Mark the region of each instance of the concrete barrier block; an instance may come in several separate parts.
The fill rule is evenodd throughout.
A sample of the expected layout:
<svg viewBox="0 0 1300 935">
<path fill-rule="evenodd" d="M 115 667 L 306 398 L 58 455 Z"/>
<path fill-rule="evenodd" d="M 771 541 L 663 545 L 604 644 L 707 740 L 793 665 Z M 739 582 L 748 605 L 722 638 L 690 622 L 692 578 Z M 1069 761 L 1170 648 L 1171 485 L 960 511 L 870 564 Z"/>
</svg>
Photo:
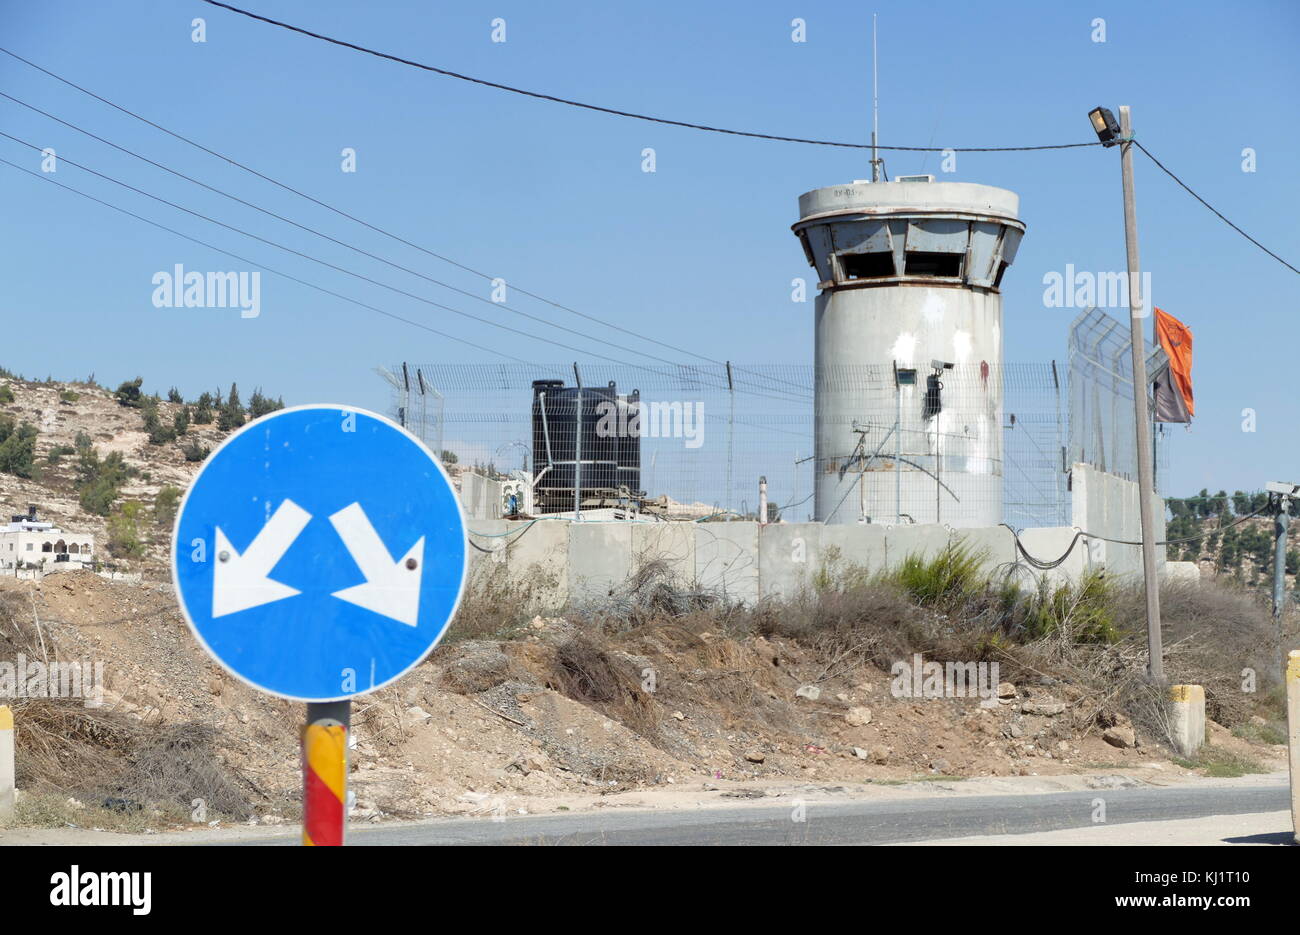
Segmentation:
<svg viewBox="0 0 1300 935">
<path fill-rule="evenodd" d="M 837 561 L 841 569 L 862 570 L 869 574 L 881 573 L 887 567 L 887 527 L 876 524 L 838 525 L 824 527 L 821 537 L 821 547 L 818 559 L 818 568 L 826 567 L 832 560 Z"/>
<path fill-rule="evenodd" d="M 571 603 L 578 604 L 605 599 L 628 579 L 633 570 L 632 535 L 633 526 L 627 523 L 613 522 L 577 522 L 569 524 L 568 562 L 569 598 Z"/>
<path fill-rule="evenodd" d="M 951 537 L 951 541 L 955 547 L 964 547 L 971 555 L 981 556 L 981 568 L 986 574 L 995 575 L 1005 572 L 1009 566 L 1015 563 L 1018 558 L 1013 531 L 1005 527 L 968 528 L 953 529 Z"/>
<path fill-rule="evenodd" d="M 658 523 L 639 523 L 632 525 L 632 574 L 647 562 L 655 560 L 664 562 L 669 575 L 682 586 L 689 586 L 694 583 L 696 558 L 695 552 L 696 542 L 695 531 L 688 522 L 662 522 Z"/>
<path fill-rule="evenodd" d="M 1205 694 L 1203 686 L 1197 685 L 1172 685 L 1170 689 L 1169 712 L 1169 722 L 1170 740 L 1177 751 L 1184 756 L 1191 756 L 1204 744 L 1206 731 Z"/>
<path fill-rule="evenodd" d="M 569 529 L 572 523 L 562 520 L 538 520 L 519 532 L 508 537 L 506 564 L 509 570 L 511 588 L 535 606 L 538 612 L 557 611 L 569 601 Z M 523 527 L 524 523 L 510 522 L 511 529 Z"/>
<path fill-rule="evenodd" d="M 950 543 L 950 530 L 947 526 L 930 524 L 928 525 L 895 525 L 886 527 L 886 562 L 889 569 L 896 569 L 908 556 L 916 556 L 928 561 L 938 556 Z"/>
<path fill-rule="evenodd" d="M 1029 554 L 1040 561 L 1053 561 L 1061 557 L 1071 545 L 1078 530 L 1072 527 L 1042 527 L 1022 530 L 1019 535 L 1021 543 Z M 1087 570 L 1087 542 L 1081 538 L 1074 545 L 1068 556 L 1062 564 L 1054 569 L 1044 570 L 1033 568 L 1018 555 L 1017 559 L 1035 578 L 1046 581 L 1052 588 L 1077 582 Z"/>
<path fill-rule="evenodd" d="M 759 527 L 758 550 L 760 598 L 791 599 L 811 586 L 814 574 L 819 565 L 822 538 L 827 528 L 818 524 L 800 523 L 779 523 Z"/>
<path fill-rule="evenodd" d="M 754 522 L 713 522 L 709 523 L 694 523 L 696 543 L 696 583 L 703 589 L 716 591 L 731 600 L 752 603 L 759 599 L 758 523 Z"/>
</svg>

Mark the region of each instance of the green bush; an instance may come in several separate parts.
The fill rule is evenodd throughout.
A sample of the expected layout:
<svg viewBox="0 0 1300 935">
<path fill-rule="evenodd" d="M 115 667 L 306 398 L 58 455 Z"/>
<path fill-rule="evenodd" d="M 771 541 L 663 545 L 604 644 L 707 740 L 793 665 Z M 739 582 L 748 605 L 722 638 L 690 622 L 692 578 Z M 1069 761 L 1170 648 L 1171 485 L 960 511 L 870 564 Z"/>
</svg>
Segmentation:
<svg viewBox="0 0 1300 935">
<path fill-rule="evenodd" d="M 138 472 L 127 466 L 121 452 L 113 452 L 101 461 L 96 450 L 92 448 L 81 454 L 77 465 L 79 502 L 84 510 L 102 516 L 108 516 L 126 481 Z"/>
<path fill-rule="evenodd" d="M 153 509 L 155 524 L 162 526 L 169 526 L 174 520 L 182 492 L 179 488 L 172 485 L 164 485 L 155 497 Z"/>
<path fill-rule="evenodd" d="M 12 403 L 16 400 L 11 385 L 7 383 L 0 385 L 0 403 Z"/>
<path fill-rule="evenodd" d="M 80 394 L 70 389 L 64 389 L 59 393 L 60 400 L 69 404 L 77 402 L 80 398 Z"/>
<path fill-rule="evenodd" d="M 142 507 L 139 502 L 131 501 L 123 504 L 119 510 L 108 518 L 108 550 L 112 556 L 120 558 L 141 558 L 144 553 L 144 545 L 140 536 L 138 520 Z"/>
<path fill-rule="evenodd" d="M 918 555 L 908 555 L 888 577 L 920 606 L 954 606 L 987 585 L 987 580 L 981 569 L 982 557 L 959 545 L 950 545 L 929 561 Z"/>
<path fill-rule="evenodd" d="M 6 417 L 0 417 L 0 473 L 6 473 L 23 478 L 32 478 L 35 468 L 35 442 L 38 434 L 36 428 L 26 421 L 15 427 L 14 421 Z"/>
<path fill-rule="evenodd" d="M 120 405 L 131 408 L 140 408 L 142 404 L 141 386 L 143 381 L 141 377 L 137 377 L 134 381 L 125 381 L 119 385 L 114 395 Z"/>
<path fill-rule="evenodd" d="M 47 461 L 52 465 L 58 464 L 64 456 L 75 454 L 76 450 L 74 447 L 65 445 L 58 445 L 51 448 L 47 454 Z"/>
<path fill-rule="evenodd" d="M 177 387 L 171 387 L 168 392 L 168 401 L 174 403 L 183 403 L 185 399 Z"/>
<path fill-rule="evenodd" d="M 210 448 L 202 443 L 197 439 L 192 439 L 180 448 L 187 462 L 202 462 L 210 453 Z"/>
</svg>

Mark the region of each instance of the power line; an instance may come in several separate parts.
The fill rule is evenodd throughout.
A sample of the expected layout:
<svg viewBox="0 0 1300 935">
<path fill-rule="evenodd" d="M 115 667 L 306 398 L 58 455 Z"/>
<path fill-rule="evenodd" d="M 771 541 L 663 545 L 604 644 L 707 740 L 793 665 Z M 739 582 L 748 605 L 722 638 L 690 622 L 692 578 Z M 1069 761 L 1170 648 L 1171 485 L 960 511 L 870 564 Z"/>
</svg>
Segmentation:
<svg viewBox="0 0 1300 935">
<path fill-rule="evenodd" d="M 1048 560 L 1040 560 L 1030 555 L 1021 542 L 1018 532 L 1008 524 L 1001 523 L 1012 532 L 1018 551 L 1032 567 L 1042 570 L 1049 570 L 1060 566 L 1069 556 L 1080 539 L 1097 540 L 1119 545 L 1138 546 L 1144 545 L 1141 541 L 1123 540 L 1106 537 L 1080 530 L 1076 532 L 1065 552 L 1058 559 Z M 1164 540 L 1156 542 L 1155 546 L 1165 546 L 1201 540 L 1239 525 L 1264 513 L 1269 507 L 1267 505 L 1236 519 L 1233 523 L 1191 536 Z"/>
<path fill-rule="evenodd" d="M 1 91 L 0 96 L 43 116 L 168 173 L 273 218 L 381 263 L 457 293 L 507 311 L 543 325 L 557 329 L 579 337 L 597 340 L 588 334 L 522 311 L 429 276 L 302 224 L 166 166 Z M 601 343 L 672 366 L 677 365 L 675 361 L 612 342 L 601 341 Z M 80 168 L 87 168 L 69 160 L 65 160 Z"/>
<path fill-rule="evenodd" d="M 422 246 L 338 208 L 262 173 L 257 170 L 142 116 L 1 46 L 0 51 L 58 81 L 182 142 L 194 147 L 250 174 L 344 218 L 411 248 L 489 281 L 496 277 Z M 718 365 L 723 362 L 691 350 L 667 343 L 575 309 L 511 283 L 511 289 L 555 308 L 659 346 Z M 9 99 L 116 148 L 121 149 L 114 144 L 5 94 Z M 807 388 L 789 381 L 776 379 L 771 382 L 784 383 L 803 392 Z M 748 368 L 734 367 L 738 371 L 754 374 Z M 172 170 L 146 159 L 150 163 L 172 173 Z M 752 381 L 739 381 L 751 386 L 760 386 Z M 204 184 L 186 176 L 180 176 L 197 184 Z M 760 387 L 778 392 L 789 392 L 769 387 Z M 139 158 L 145 158 L 126 150 L 121 150 Z"/>
<path fill-rule="evenodd" d="M 411 325 L 439 336 L 532 367 L 539 367 L 540 365 L 509 355 L 496 348 L 482 345 L 433 328 L 423 323 L 409 319 L 270 267 L 179 231 L 101 199 L 73 187 L 0 158 L 0 163 L 38 179 L 52 184 L 108 208 L 199 245 L 325 294 L 364 308 L 405 324 Z"/>
<path fill-rule="evenodd" d="M 195 211 L 143 190 L 66 157 L 60 157 L 61 161 L 138 194 L 200 219 L 299 257 L 423 303 L 532 340 L 554 345 L 581 354 L 587 354 L 620 365 L 672 378 L 671 374 L 543 337 L 434 301 L 365 275 L 297 250 Z M 0 136 L 40 152 L 42 147 L 0 131 Z M 779 397 L 753 391 L 750 395 L 763 396 L 785 402 L 793 401 L 788 397 Z"/>
<path fill-rule="evenodd" d="M 1138 141 L 1134 138 L 1133 142 L 1155 165 L 1204 206 L 1230 227 L 1267 254 L 1295 273 L 1300 274 L 1300 269 L 1290 263 L 1266 247 L 1231 221 L 1216 209 L 1165 166 Z"/>
<path fill-rule="evenodd" d="M 490 81 L 415 61 L 321 34 L 214 0 L 203 0 L 209 4 L 252 19 L 335 45 L 404 65 L 463 81 L 537 99 L 607 114 L 654 123 L 728 135 L 773 141 L 867 150 L 872 149 L 874 145 L 783 136 L 725 128 L 648 115 L 587 103 Z M 1099 146 L 1099 141 L 1067 144 L 1005 147 L 923 147 L 875 145 L 875 149 L 884 150 L 922 152 L 1000 152 L 1054 150 Z"/>
</svg>

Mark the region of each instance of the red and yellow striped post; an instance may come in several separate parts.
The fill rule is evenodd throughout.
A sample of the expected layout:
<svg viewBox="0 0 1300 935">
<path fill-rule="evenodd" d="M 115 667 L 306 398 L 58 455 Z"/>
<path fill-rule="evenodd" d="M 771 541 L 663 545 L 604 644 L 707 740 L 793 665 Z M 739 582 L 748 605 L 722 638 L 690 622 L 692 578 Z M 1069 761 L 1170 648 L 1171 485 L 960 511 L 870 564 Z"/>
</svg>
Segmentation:
<svg viewBox="0 0 1300 935">
<path fill-rule="evenodd" d="M 304 781 L 303 818 L 303 846 L 340 846 L 344 844 L 347 813 L 346 794 L 348 763 L 348 735 L 350 720 L 350 702 L 308 703 L 307 721 L 302 734 L 302 765 Z"/>
</svg>

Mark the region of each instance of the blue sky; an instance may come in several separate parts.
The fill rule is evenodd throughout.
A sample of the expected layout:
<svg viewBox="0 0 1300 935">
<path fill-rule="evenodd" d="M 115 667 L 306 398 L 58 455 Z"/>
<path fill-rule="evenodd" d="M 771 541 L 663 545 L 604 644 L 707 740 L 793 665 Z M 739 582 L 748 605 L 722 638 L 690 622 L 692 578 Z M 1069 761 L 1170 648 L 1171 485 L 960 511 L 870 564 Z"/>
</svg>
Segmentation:
<svg viewBox="0 0 1300 935">
<path fill-rule="evenodd" d="M 806 363 L 812 355 L 812 305 L 790 302 L 790 279 L 810 274 L 790 229 L 800 192 L 869 175 L 865 153 L 706 134 L 567 108 L 416 71 L 265 26 L 198 2 L 0 2 L 4 46 L 134 111 L 413 241 L 583 311 L 734 362 Z M 1035 145 L 1089 140 L 1088 109 L 1129 103 L 1143 144 L 1220 210 L 1275 251 L 1300 266 L 1295 105 L 1300 9 L 1295 3 L 881 3 L 881 143 L 947 146 Z M 778 134 L 865 142 L 870 130 L 870 4 L 807 1 L 703 4 L 306 2 L 245 0 L 245 7 L 308 28 L 476 76 L 631 111 Z M 96 377 L 106 385 L 141 374 L 150 390 L 261 386 L 291 403 L 342 402 L 385 410 L 389 395 L 372 368 L 398 360 L 489 362 L 496 358 L 265 274 L 260 317 L 244 320 L 233 310 L 154 308 L 152 274 L 165 269 L 242 269 L 235 262 L 0 165 L 3 303 L 9 338 L 0 362 L 29 376 Z M 1152 271 L 1157 304 L 1188 323 L 1196 334 L 1197 421 L 1189 435 L 1177 428 L 1166 490 L 1257 488 L 1271 478 L 1300 479 L 1290 367 L 1269 345 L 1292 346 L 1299 278 L 1233 232 L 1137 155 L 1137 190 L 1143 267 Z M 962 154 L 947 180 L 981 182 L 1017 190 L 1029 232 L 1003 287 L 1007 361 L 1064 361 L 1066 329 L 1076 310 L 1044 308 L 1042 276 L 1051 271 L 1124 269 L 1118 154 L 1097 148 L 1036 153 Z M 318 209 L 116 112 L 3 55 L 0 90 L 224 190 L 483 296 L 488 284 Z M 4 131 L 249 231 L 482 316 L 500 311 L 433 287 L 173 178 L 2 99 Z M 54 178 L 227 249 L 528 361 L 589 359 L 441 312 L 224 231 L 63 165 Z M 518 307 L 619 344 L 625 337 L 516 296 Z M 938 169 L 938 156 L 885 154 L 890 175 Z M 0 138 L 0 157 L 37 170 L 37 153 Z M 357 172 L 339 171 L 343 147 L 357 150 Z M 207 42 L 190 41 L 193 17 L 207 19 Z M 794 17 L 807 21 L 807 42 L 790 41 Z M 1257 172 L 1241 172 L 1243 148 L 1257 151 Z M 656 173 L 641 172 L 643 148 L 656 149 Z M 493 18 L 505 19 L 507 42 L 491 42 Z M 1241 432 L 1244 408 L 1256 410 L 1257 432 Z M 1092 42 L 1095 18 L 1105 19 L 1106 42 Z M 555 332 L 554 339 L 596 348 L 596 343 Z"/>
</svg>

